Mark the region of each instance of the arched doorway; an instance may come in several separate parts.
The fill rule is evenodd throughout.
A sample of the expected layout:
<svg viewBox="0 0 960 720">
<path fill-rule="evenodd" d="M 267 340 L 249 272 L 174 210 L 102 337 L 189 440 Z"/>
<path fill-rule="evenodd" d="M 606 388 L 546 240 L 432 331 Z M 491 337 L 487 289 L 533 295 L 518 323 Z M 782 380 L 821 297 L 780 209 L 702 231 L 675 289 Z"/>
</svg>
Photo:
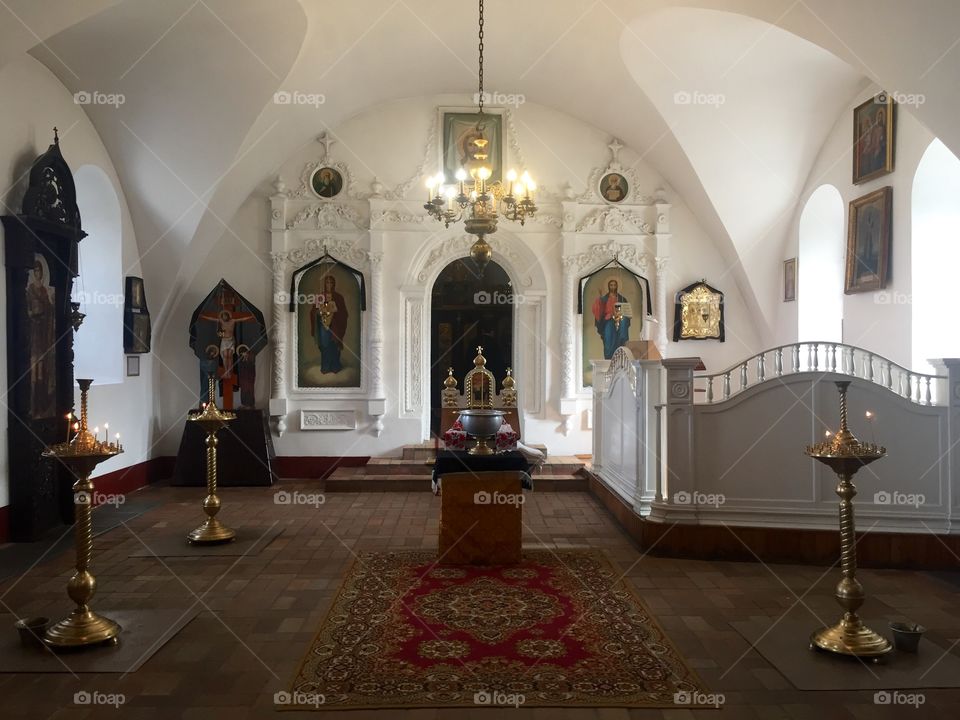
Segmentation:
<svg viewBox="0 0 960 720">
<path fill-rule="evenodd" d="M 435 281 L 432 292 L 430 327 L 430 360 L 431 434 L 438 434 L 442 384 L 448 368 L 452 367 L 459 384 L 467 371 L 472 368 L 477 346 L 483 345 L 488 368 L 500 382 L 513 362 L 514 298 L 513 289 L 509 276 L 502 266 L 491 260 L 482 273 L 478 273 L 472 260 L 464 258 L 452 261 L 444 267 Z"/>
</svg>

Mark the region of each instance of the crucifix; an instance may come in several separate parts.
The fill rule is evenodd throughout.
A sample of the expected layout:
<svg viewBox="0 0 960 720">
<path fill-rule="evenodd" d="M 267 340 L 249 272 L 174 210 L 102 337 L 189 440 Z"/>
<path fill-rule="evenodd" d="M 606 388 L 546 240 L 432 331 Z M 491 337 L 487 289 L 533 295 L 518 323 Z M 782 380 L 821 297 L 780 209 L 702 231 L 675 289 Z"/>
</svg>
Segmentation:
<svg viewBox="0 0 960 720">
<path fill-rule="evenodd" d="M 323 131 L 317 138 L 317 142 L 324 146 L 324 151 L 320 162 L 327 162 L 330 155 L 330 148 L 336 141 L 330 137 L 327 131 Z"/>
<path fill-rule="evenodd" d="M 611 143 L 608 144 L 608 148 L 610 148 L 612 155 L 611 165 L 619 165 L 619 152 L 624 146 L 618 139 L 614 138 Z"/>
<path fill-rule="evenodd" d="M 197 318 L 218 323 L 218 336 L 220 340 L 220 355 L 222 362 L 222 367 L 217 371 L 220 376 L 224 410 L 233 410 L 233 392 L 236 378 L 235 367 L 238 358 L 235 357 L 237 349 L 235 330 L 238 323 L 256 319 L 252 313 L 236 311 L 237 300 L 233 297 L 228 297 L 226 292 L 221 291 L 219 300 L 220 311 L 216 313 L 210 312 L 202 312 Z M 209 398 L 212 403 L 214 398 Z"/>
</svg>

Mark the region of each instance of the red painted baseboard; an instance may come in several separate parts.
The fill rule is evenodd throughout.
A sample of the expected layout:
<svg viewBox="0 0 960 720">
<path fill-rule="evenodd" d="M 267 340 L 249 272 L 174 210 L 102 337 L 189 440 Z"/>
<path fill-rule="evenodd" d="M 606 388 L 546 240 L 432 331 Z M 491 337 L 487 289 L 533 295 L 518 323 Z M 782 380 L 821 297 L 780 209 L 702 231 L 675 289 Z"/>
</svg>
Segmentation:
<svg viewBox="0 0 960 720">
<path fill-rule="evenodd" d="M 170 457 L 155 458 L 93 478 L 95 490 L 94 503 L 100 504 L 109 498 L 105 496 L 130 493 L 145 486 L 170 477 L 173 471 L 174 458 Z M 9 514 L 10 506 L 0 507 L 0 543 L 10 542 Z"/>
<path fill-rule="evenodd" d="M 337 467 L 356 467 L 366 465 L 371 457 L 367 456 L 327 457 L 301 456 L 278 456 L 272 462 L 272 467 L 277 476 L 281 478 L 312 479 L 326 479 Z"/>
</svg>

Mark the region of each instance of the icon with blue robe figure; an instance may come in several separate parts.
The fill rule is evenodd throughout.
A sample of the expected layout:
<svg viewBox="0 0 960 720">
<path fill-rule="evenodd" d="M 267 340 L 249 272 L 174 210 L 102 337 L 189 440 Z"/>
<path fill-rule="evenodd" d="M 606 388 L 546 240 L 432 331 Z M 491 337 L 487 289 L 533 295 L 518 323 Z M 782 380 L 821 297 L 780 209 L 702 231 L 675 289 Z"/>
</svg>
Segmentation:
<svg viewBox="0 0 960 720">
<path fill-rule="evenodd" d="M 607 283 L 607 292 L 598 296 L 594 301 L 592 309 L 596 329 L 602 340 L 603 346 L 603 358 L 607 360 L 611 359 L 615 351 L 629 340 L 630 319 L 629 302 L 626 297 L 619 292 L 619 283 L 617 279 L 610 278 Z"/>
</svg>

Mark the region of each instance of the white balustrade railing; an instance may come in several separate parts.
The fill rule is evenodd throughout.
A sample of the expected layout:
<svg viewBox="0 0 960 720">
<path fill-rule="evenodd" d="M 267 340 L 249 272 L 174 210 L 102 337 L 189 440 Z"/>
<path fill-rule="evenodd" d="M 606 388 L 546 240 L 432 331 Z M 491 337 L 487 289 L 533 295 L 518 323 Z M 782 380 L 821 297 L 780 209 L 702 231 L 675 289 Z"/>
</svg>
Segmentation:
<svg viewBox="0 0 960 720">
<path fill-rule="evenodd" d="M 763 351 L 719 373 L 697 375 L 694 379 L 695 404 L 710 404 L 725 401 L 749 388 L 764 382 L 775 381 L 783 377 L 805 373 L 831 373 L 863 379 L 878 385 L 918 405 L 947 405 L 947 376 L 917 373 L 867 350 L 842 343 L 815 341 L 788 344 Z"/>
</svg>

